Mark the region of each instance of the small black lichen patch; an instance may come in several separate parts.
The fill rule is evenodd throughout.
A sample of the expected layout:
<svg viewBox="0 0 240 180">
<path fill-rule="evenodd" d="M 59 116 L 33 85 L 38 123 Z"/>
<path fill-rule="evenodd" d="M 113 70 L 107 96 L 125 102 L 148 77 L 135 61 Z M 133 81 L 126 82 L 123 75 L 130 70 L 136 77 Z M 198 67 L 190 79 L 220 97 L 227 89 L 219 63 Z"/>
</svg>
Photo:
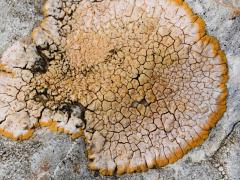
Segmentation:
<svg viewBox="0 0 240 180">
<path fill-rule="evenodd" d="M 48 68 L 48 59 L 42 52 L 42 48 L 40 46 L 36 46 L 37 54 L 40 56 L 38 60 L 37 59 L 31 69 L 33 74 L 40 73 L 46 73 Z"/>
<path fill-rule="evenodd" d="M 46 60 L 44 58 L 40 57 L 34 64 L 31 69 L 33 74 L 40 73 L 45 73 L 47 72 L 47 68 L 48 64 Z"/>
</svg>

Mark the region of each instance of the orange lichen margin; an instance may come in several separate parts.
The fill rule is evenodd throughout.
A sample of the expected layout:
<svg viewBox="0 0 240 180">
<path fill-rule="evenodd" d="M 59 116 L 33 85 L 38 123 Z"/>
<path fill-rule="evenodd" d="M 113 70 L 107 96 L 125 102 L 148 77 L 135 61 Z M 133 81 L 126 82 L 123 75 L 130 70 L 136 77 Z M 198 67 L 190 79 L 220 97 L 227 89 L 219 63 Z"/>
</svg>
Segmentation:
<svg viewBox="0 0 240 180">
<path fill-rule="evenodd" d="M 32 129 L 28 130 L 23 134 L 17 137 L 15 137 L 12 133 L 5 130 L 1 128 L 0 129 L 0 135 L 1 135 L 8 138 L 13 140 L 16 141 L 21 140 L 19 141 L 24 140 L 26 140 L 30 138 L 33 134 L 35 130 L 36 129 Z"/>
<path fill-rule="evenodd" d="M 210 130 L 215 126 L 218 121 L 223 115 L 226 110 L 226 98 L 228 94 L 227 87 L 226 82 L 227 84 L 228 76 L 228 71 L 227 66 L 222 66 L 222 71 L 224 75 L 221 76 L 221 84 L 220 82 L 219 88 L 221 88 L 222 92 L 218 97 L 217 103 L 218 102 L 219 103 L 217 109 L 209 116 L 209 120 L 208 121 L 203 128 L 201 132 L 199 132 L 199 137 L 194 138 L 192 143 L 190 143 L 191 148 L 201 145 L 208 136 Z M 219 55 L 221 59 L 221 64 L 227 64 L 227 61 L 225 53 L 220 49 L 220 45 L 218 41 L 215 37 L 208 35 L 206 35 L 200 40 L 204 43 L 212 45 L 215 56 Z M 175 1 L 180 5 L 182 4 L 184 8 L 192 18 L 192 23 L 196 23 L 199 27 L 200 31 L 199 34 L 200 38 L 202 35 L 207 33 L 205 29 L 206 27 L 204 21 L 200 17 L 196 15 L 194 16 L 193 17 L 193 12 L 192 10 L 187 3 L 182 0 L 172 0 L 173 2 Z M 195 18 L 196 16 L 199 18 L 196 22 Z"/>
<path fill-rule="evenodd" d="M 71 135 L 69 136 L 73 139 L 76 139 L 82 136 L 83 135 L 83 131 L 81 130 L 77 131 L 79 132 L 73 133 L 72 133 L 62 127 L 59 127 L 57 122 L 51 119 L 52 120 L 46 121 L 40 121 L 39 124 L 41 127 L 48 127 L 50 131 L 54 132 L 63 133 L 69 135 Z"/>
<path fill-rule="evenodd" d="M 27 139 L 31 138 L 36 129 L 36 128 L 41 127 L 47 127 L 51 132 L 62 133 L 66 134 L 67 135 L 71 135 L 69 136 L 73 139 L 76 139 L 82 136 L 83 135 L 83 131 L 81 130 L 75 133 L 72 133 L 67 130 L 66 131 L 63 127 L 59 127 L 56 125 L 58 125 L 56 121 L 52 120 L 50 120 L 46 122 L 42 122 L 36 123 L 32 129 L 26 130 L 27 131 L 23 134 L 17 137 L 12 134 L 14 133 L 8 132 L 8 131 L 1 128 L 0 129 L 0 135 L 4 136 L 5 137 L 13 140 L 16 141 L 29 140 Z"/>
</svg>

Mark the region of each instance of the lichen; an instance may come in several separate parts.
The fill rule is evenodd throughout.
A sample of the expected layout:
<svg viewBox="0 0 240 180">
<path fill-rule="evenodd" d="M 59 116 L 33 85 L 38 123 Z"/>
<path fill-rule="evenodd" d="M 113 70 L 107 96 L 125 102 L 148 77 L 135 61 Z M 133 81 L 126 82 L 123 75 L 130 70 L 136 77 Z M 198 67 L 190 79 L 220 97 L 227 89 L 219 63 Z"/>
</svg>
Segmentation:
<svg viewBox="0 0 240 180">
<path fill-rule="evenodd" d="M 84 135 L 87 146 L 90 169 L 99 171 L 104 175 L 122 174 L 143 171 L 155 167 L 162 167 L 179 159 L 191 149 L 199 145 L 207 138 L 209 131 L 217 122 L 223 114 L 226 108 L 226 82 L 228 77 L 226 59 L 224 53 L 220 48 L 218 41 L 206 33 L 203 20 L 192 12 L 186 3 L 181 0 L 131 0 L 77 1 L 48 0 L 44 7 L 44 21 L 32 32 L 33 45 L 27 45 L 19 42 L 5 53 L 1 61 L 3 67 L 8 69 L 16 75 L 11 77 L 0 74 L 0 84 L 1 88 L 0 97 L 0 122 L 1 134 L 16 139 L 27 139 L 37 126 L 49 126 L 51 130 L 69 134 L 74 138 Z"/>
</svg>

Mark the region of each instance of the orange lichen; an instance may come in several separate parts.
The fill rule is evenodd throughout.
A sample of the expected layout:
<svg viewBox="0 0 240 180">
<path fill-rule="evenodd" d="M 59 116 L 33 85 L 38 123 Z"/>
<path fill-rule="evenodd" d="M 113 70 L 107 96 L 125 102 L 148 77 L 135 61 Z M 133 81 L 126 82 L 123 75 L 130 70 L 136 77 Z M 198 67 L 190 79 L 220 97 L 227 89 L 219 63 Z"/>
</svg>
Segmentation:
<svg viewBox="0 0 240 180">
<path fill-rule="evenodd" d="M 29 139 L 32 135 L 34 131 L 34 129 L 28 130 L 24 133 L 19 136 L 13 136 L 15 135 L 11 132 L 9 132 L 1 128 L 0 129 L 0 135 L 2 135 L 8 138 L 16 141 L 19 140 L 24 140 Z"/>
<path fill-rule="evenodd" d="M 36 121 L 41 126 L 47 126 L 53 131 L 66 133 L 76 138 L 83 134 L 87 145 L 90 170 L 97 170 L 104 175 L 110 175 L 145 171 L 150 168 L 161 167 L 174 162 L 179 159 L 191 149 L 201 144 L 208 136 L 209 131 L 217 122 L 226 110 L 226 98 L 227 94 L 226 83 L 228 77 L 226 57 L 215 38 L 206 34 L 205 25 L 202 19 L 193 13 L 185 1 L 179 0 L 162 0 L 114 1 L 106 0 L 99 2 L 92 2 L 85 0 L 78 2 L 69 2 L 48 0 L 44 8 L 45 20 L 33 31 L 32 36 L 38 53 L 41 58 L 35 61 L 30 68 L 32 77 L 21 82 L 20 92 L 24 90 L 23 100 L 26 104 L 20 113 L 24 120 L 19 122 L 21 128 L 32 129 Z M 11 70 L 15 71 L 24 78 L 27 72 L 23 69 L 19 72 L 4 60 Z M 14 119 L 10 116 L 4 119 L 5 127 Z M 21 105 L 22 99 L 18 99 L 16 108 Z M 5 87 L 13 85 L 5 83 Z M 10 114 L 3 109 L 5 114 Z"/>
<path fill-rule="evenodd" d="M 39 122 L 39 125 L 42 127 L 48 127 L 50 131 L 51 130 L 53 132 L 63 133 L 71 136 L 72 139 L 75 139 L 81 137 L 83 135 L 83 131 L 79 130 L 78 131 L 78 132 L 73 133 L 63 127 L 59 127 L 59 123 L 58 125 L 57 121 L 51 120 L 43 122 Z"/>
</svg>

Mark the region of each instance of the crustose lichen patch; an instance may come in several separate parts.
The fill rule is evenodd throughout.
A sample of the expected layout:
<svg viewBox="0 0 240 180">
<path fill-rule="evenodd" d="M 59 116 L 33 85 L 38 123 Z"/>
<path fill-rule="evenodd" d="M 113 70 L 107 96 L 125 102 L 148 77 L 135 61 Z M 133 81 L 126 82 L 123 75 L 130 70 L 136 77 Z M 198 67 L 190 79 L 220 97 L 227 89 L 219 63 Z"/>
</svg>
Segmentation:
<svg viewBox="0 0 240 180">
<path fill-rule="evenodd" d="M 25 139 L 29 137 L 37 126 L 49 126 L 53 130 L 67 133 L 74 137 L 84 136 L 87 144 L 89 163 L 89 169 L 97 170 L 104 175 L 122 174 L 143 171 L 156 166 L 161 167 L 180 159 L 187 151 L 203 142 L 207 137 L 209 131 L 224 113 L 226 106 L 226 95 L 227 67 L 224 52 L 220 49 L 218 41 L 214 38 L 206 34 L 205 27 L 203 20 L 192 12 L 186 3 L 181 0 L 112 1 L 108 0 L 100 1 L 74 1 L 48 0 L 44 7 L 44 19 L 39 27 L 35 28 L 32 35 L 34 45 L 28 45 L 21 42 L 17 43 L 5 53 L 1 61 L 4 66 L 0 66 L 0 124 L 1 134 L 16 139 Z M 8 77 L 3 69 L 8 68 L 14 75 Z"/>
</svg>

